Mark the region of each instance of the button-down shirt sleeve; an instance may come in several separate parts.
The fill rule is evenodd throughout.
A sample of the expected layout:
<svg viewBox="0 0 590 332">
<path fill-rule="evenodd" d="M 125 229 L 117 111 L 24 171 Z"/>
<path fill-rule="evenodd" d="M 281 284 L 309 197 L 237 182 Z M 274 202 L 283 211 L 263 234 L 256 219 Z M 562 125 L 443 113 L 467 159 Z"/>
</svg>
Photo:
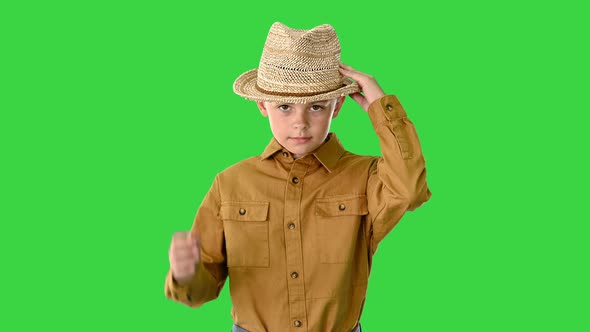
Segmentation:
<svg viewBox="0 0 590 332">
<path fill-rule="evenodd" d="M 165 293 L 168 298 L 192 307 L 198 307 L 207 302 L 217 298 L 225 282 L 227 275 L 227 271 L 224 244 L 223 224 L 219 217 L 220 201 L 218 183 L 217 176 L 210 190 L 205 197 L 197 213 L 192 227 L 191 232 L 199 233 L 201 237 L 201 261 L 196 267 L 196 272 L 194 277 L 188 284 L 182 285 L 178 284 L 173 278 L 171 269 L 168 273 L 165 284 Z"/>
<path fill-rule="evenodd" d="M 371 166 L 367 188 L 369 212 L 370 241 L 371 253 L 375 252 L 380 241 L 389 233 L 402 217 L 406 211 L 412 211 L 419 207 L 431 197 L 431 193 L 427 185 L 425 163 L 416 130 L 396 96 L 392 95 L 387 95 L 373 102 L 369 107 L 368 113 L 379 140 L 382 154 Z"/>
</svg>

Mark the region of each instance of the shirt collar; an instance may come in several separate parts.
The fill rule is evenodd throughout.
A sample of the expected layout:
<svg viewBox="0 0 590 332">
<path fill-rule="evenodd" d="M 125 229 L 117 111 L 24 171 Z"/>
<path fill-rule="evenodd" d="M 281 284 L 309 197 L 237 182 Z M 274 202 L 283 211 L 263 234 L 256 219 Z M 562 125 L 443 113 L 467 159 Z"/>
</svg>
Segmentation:
<svg viewBox="0 0 590 332">
<path fill-rule="evenodd" d="M 311 154 L 330 172 L 334 169 L 338 161 L 345 151 L 335 133 L 329 133 L 327 141 L 325 142 Z M 276 153 L 284 149 L 274 137 L 273 137 L 261 155 L 261 160 L 268 159 Z"/>
<path fill-rule="evenodd" d="M 283 149 L 283 148 L 274 137 L 273 137 L 261 155 L 261 160 L 263 160 L 267 159 L 279 151 Z"/>
</svg>

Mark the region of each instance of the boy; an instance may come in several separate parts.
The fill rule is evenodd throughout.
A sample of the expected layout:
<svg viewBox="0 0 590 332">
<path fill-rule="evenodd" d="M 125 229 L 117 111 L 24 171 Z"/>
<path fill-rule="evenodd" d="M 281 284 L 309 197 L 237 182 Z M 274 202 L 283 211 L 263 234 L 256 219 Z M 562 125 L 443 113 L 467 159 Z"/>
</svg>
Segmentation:
<svg viewBox="0 0 590 332">
<path fill-rule="evenodd" d="M 432 196 L 426 182 L 425 163 L 415 129 L 396 97 L 385 94 L 372 77 L 340 63 L 340 45 L 334 29 L 329 25 L 322 25 L 309 30 L 295 30 L 277 22 L 270 29 L 258 68 L 242 74 L 234 83 L 234 92 L 256 102 L 261 114 L 268 118 L 274 138 L 261 155 L 239 162 L 218 174 L 199 208 L 191 232 L 174 234 L 169 253 L 171 267 L 166 280 L 165 291 L 167 297 L 195 308 L 216 298 L 229 275 L 232 304 L 233 331 L 270 332 L 294 331 L 361 331 L 359 324 L 373 255 L 378 245 L 407 211 L 416 209 Z M 344 150 L 334 133 L 329 133 L 331 120 L 338 115 L 346 95 L 350 95 L 369 116 L 380 142 L 382 157 L 359 156 Z"/>
</svg>

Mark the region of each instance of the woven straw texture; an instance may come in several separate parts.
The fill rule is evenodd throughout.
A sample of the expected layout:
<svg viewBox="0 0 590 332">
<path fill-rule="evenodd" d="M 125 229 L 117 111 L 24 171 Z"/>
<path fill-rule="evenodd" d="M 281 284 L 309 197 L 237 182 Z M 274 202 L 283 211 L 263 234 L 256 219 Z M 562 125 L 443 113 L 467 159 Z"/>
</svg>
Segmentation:
<svg viewBox="0 0 590 332">
<path fill-rule="evenodd" d="M 333 27 L 327 24 L 321 25 L 309 30 L 299 30 L 290 28 L 276 21 L 271 27 L 266 40 L 258 68 L 245 72 L 236 79 L 233 88 L 235 93 L 250 100 L 292 103 L 304 103 L 335 98 L 360 91 L 357 83 L 342 76 L 338 70 L 341 50 L 339 40 Z"/>
</svg>

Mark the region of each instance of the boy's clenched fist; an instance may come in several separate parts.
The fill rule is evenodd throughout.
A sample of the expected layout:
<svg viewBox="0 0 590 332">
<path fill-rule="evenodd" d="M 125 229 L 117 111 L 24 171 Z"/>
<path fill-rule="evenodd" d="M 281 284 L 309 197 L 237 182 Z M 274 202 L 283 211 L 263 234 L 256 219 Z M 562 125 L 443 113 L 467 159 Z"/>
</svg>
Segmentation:
<svg viewBox="0 0 590 332">
<path fill-rule="evenodd" d="M 200 262 L 200 238 L 197 233 L 185 232 L 176 232 L 172 238 L 171 245 L 169 251 L 169 259 L 173 277 L 176 282 L 180 284 L 186 284 L 194 277 L 196 265 Z"/>
</svg>

